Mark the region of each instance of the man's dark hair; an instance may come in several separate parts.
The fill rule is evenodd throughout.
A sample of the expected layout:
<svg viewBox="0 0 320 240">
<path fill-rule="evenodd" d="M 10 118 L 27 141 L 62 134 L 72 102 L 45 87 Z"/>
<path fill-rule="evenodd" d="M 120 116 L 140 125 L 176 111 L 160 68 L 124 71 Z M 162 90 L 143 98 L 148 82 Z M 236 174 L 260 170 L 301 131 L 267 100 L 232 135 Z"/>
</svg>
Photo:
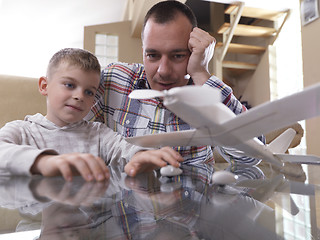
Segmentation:
<svg viewBox="0 0 320 240">
<path fill-rule="evenodd" d="M 192 10 L 186 5 L 178 1 L 173 0 L 169 0 L 167 1 L 163 1 L 156 4 L 152 7 L 149 10 L 146 15 L 144 19 L 143 27 L 141 35 L 143 39 L 143 34 L 147 21 L 151 18 L 152 18 L 154 22 L 161 24 L 169 22 L 173 20 L 174 20 L 178 13 L 180 13 L 187 17 L 191 24 L 193 28 L 198 26 L 197 25 L 197 20 Z"/>
</svg>

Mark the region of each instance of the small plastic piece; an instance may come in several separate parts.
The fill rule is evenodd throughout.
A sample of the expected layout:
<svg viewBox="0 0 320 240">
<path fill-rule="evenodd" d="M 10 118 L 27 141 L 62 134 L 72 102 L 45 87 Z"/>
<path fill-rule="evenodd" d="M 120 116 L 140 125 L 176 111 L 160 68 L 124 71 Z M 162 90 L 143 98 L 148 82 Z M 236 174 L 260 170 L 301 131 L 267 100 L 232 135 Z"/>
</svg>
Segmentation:
<svg viewBox="0 0 320 240">
<path fill-rule="evenodd" d="M 176 176 L 182 174 L 182 169 L 174 167 L 172 165 L 168 165 L 166 166 L 161 168 L 160 170 L 160 174 L 163 176 Z"/>
<path fill-rule="evenodd" d="M 226 185 L 230 184 L 235 183 L 238 178 L 238 176 L 228 171 L 216 171 L 218 172 L 214 172 L 212 176 L 212 183 L 215 184 L 222 185 Z"/>
</svg>

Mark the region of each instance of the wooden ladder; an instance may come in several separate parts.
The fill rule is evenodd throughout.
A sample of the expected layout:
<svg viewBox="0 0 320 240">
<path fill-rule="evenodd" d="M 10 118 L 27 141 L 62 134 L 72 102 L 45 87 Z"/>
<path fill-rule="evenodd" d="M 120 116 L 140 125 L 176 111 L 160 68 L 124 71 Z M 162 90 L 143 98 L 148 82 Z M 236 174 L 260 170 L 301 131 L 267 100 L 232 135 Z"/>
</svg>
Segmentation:
<svg viewBox="0 0 320 240">
<path fill-rule="evenodd" d="M 247 7 L 242 2 L 236 5 L 231 5 L 225 10 L 225 14 L 230 14 L 230 23 L 225 23 L 218 29 L 218 33 L 223 35 L 222 42 L 218 42 L 216 45 L 216 57 L 215 62 L 216 76 L 223 80 L 223 69 L 227 69 L 233 71 L 237 74 L 248 71 L 254 71 L 258 67 L 256 63 L 241 62 L 235 61 L 226 61 L 224 60 L 227 53 L 260 55 L 265 52 L 268 45 L 273 45 L 289 15 L 290 11 L 288 10 L 279 12 L 277 11 Z M 260 21 L 262 20 L 277 21 L 280 17 L 284 17 L 278 28 L 266 27 L 262 26 L 239 24 L 240 18 L 245 17 L 253 18 Z M 251 38 L 256 37 L 265 38 L 267 43 L 266 46 L 259 46 L 251 45 L 250 43 L 246 44 L 232 42 L 234 36 Z"/>
</svg>

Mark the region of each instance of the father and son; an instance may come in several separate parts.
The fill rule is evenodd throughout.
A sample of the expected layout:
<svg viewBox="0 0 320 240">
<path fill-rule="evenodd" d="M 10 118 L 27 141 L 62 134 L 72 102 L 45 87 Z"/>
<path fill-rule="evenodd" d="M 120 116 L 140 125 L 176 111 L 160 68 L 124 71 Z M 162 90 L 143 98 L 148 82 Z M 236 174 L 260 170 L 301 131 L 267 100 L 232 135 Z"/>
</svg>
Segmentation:
<svg viewBox="0 0 320 240">
<path fill-rule="evenodd" d="M 47 100 L 47 112 L 46 117 L 38 113 L 32 116 L 26 116 L 25 120 L 19 120 L 8 123 L 0 130 L 0 175 L 28 175 L 39 174 L 45 176 L 61 175 L 70 182 L 73 175 L 79 174 L 87 181 L 108 179 L 110 175 L 107 165 L 119 164 L 120 159 L 124 161 L 124 170 L 128 175 L 133 176 L 139 173 L 156 169 L 170 164 L 178 168 L 181 163 L 194 165 L 203 164 L 213 164 L 213 146 L 166 147 L 159 149 L 145 149 L 127 143 L 123 138 L 165 132 L 186 130 L 192 128 L 163 106 L 161 99 L 131 100 L 128 96 L 134 89 L 146 89 L 163 90 L 186 85 L 206 85 L 221 90 L 222 102 L 237 115 L 247 109 L 233 96 L 231 88 L 208 72 L 208 64 L 213 55 L 215 39 L 206 32 L 197 27 L 197 21 L 191 9 L 186 5 L 177 1 L 163 1 L 153 6 L 146 15 L 141 36 L 143 45 L 143 64 L 114 63 L 101 71 L 97 58 L 86 50 L 67 48 L 61 50 L 54 54 L 49 63 L 46 76 L 39 79 L 39 91 Z M 232 150 L 219 147 L 220 152 L 234 161 L 255 164 L 261 160 L 252 158 L 232 156 Z"/>
</svg>

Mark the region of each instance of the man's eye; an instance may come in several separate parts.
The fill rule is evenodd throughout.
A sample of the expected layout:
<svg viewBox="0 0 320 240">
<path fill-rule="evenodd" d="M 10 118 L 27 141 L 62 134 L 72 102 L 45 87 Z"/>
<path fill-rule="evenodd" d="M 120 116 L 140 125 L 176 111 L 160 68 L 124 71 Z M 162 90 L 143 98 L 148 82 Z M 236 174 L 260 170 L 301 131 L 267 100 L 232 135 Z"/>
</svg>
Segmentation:
<svg viewBox="0 0 320 240">
<path fill-rule="evenodd" d="M 153 60 L 160 58 L 159 57 L 159 55 L 157 54 L 146 54 L 147 58 Z"/>
<path fill-rule="evenodd" d="M 186 57 L 186 55 L 184 54 L 178 54 L 174 55 L 174 58 L 177 59 L 182 59 Z"/>
</svg>

